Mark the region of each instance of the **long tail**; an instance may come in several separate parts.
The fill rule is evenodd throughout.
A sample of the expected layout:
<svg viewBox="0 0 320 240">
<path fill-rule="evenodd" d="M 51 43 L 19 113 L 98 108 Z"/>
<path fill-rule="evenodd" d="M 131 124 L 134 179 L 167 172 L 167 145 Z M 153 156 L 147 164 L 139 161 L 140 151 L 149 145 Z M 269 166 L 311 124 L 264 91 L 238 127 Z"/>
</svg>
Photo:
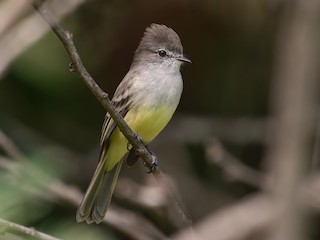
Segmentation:
<svg viewBox="0 0 320 240">
<path fill-rule="evenodd" d="M 100 161 L 84 197 L 78 209 L 76 217 L 76 221 L 79 222 L 85 221 L 89 224 L 94 222 L 98 224 L 102 221 L 109 207 L 114 189 L 119 175 L 123 160 L 120 160 L 118 164 L 109 172 L 106 172 L 105 167 L 105 161 Z"/>
</svg>

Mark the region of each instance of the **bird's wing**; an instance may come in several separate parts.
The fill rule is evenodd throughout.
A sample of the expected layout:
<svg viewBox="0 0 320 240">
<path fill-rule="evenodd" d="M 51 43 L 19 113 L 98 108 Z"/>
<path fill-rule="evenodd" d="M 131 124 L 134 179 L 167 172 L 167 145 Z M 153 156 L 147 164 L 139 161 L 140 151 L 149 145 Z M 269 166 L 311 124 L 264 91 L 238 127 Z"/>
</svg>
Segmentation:
<svg viewBox="0 0 320 240">
<path fill-rule="evenodd" d="M 119 85 L 116 91 L 112 100 L 112 103 L 115 108 L 120 114 L 123 118 L 124 118 L 129 109 L 130 106 L 132 102 L 131 90 L 130 89 L 132 85 L 130 83 L 133 79 L 129 76 L 131 75 L 126 75 L 125 77 Z M 106 142 L 108 142 L 111 135 L 116 127 L 116 125 L 112 118 L 111 118 L 109 113 L 105 114 L 105 119 L 102 128 L 102 132 L 100 142 L 101 148 L 107 144 Z"/>
<path fill-rule="evenodd" d="M 110 143 L 110 138 L 116 127 L 116 124 L 107 112 L 102 128 L 102 133 L 100 143 L 101 146 L 100 151 L 99 162 L 89 186 L 80 206 L 78 209 L 76 218 L 78 222 L 85 221 L 88 223 L 96 222 L 97 223 L 101 222 L 108 209 L 115 186 L 123 160 L 116 164 L 114 168 L 107 173 L 105 168 L 106 156 Z M 116 109 L 122 117 L 125 117 L 130 107 L 130 98 L 129 94 L 130 90 L 127 83 L 130 79 L 126 78 L 126 76 L 120 84 L 116 91 L 112 102 Z"/>
</svg>

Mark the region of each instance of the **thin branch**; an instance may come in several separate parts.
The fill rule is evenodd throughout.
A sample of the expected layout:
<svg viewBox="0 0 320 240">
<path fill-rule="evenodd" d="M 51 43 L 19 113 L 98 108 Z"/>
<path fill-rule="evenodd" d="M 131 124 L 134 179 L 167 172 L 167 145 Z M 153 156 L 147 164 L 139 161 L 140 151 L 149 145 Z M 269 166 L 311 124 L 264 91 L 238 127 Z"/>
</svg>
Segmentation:
<svg viewBox="0 0 320 240">
<path fill-rule="evenodd" d="M 24 51 L 31 45 L 40 39 L 49 29 L 48 25 L 44 23 L 38 14 L 32 14 L 29 16 L 27 16 L 9 29 L 6 30 L 0 37 L 0 49 L 2 50 L 0 56 L 0 77 L 4 74 L 6 70 L 14 59 Z M 49 10 L 54 13 L 54 17 L 59 20 L 67 15 L 74 10 L 83 3 L 86 1 L 84 0 L 53 0 L 49 1 L 46 1 L 46 5 Z M 8 0 L 10 4 L 20 5 L 20 1 L 12 1 Z M 12 11 L 7 10 L 9 18 L 12 18 Z M 12 20 L 4 20 L 5 15 L 0 18 L 6 22 L 10 21 Z M 30 29 L 32 29 L 32 34 L 30 34 Z M 31 2 L 33 0 L 28 0 Z"/>
<path fill-rule="evenodd" d="M 19 149 L 18 149 L 10 138 L 6 136 L 6 135 L 0 128 L 0 148 L 10 157 L 14 159 L 17 159 L 22 158 L 22 154 Z"/>
<path fill-rule="evenodd" d="M 187 240 L 192 239 L 212 239 L 213 236 L 220 240 L 238 240 L 250 235 L 258 231 L 265 229 L 271 225 L 275 218 L 276 210 L 273 206 L 275 204 L 269 196 L 265 194 L 257 194 L 237 202 L 233 205 L 229 205 L 213 213 L 204 219 L 195 226 L 195 232 L 190 235 L 190 229 L 186 229 L 179 233 L 176 237 L 170 239 L 183 239 Z M 112 207 L 104 219 L 104 223 L 110 225 L 124 234 L 134 239 L 164 239 L 163 235 L 149 222 L 132 212 Z M 76 188 L 65 184 L 59 181 L 54 181 L 49 185 L 48 192 L 42 192 L 43 197 L 51 201 L 55 201 L 59 200 L 60 203 L 67 203 L 75 207 L 79 204 L 83 194 Z M 306 203 L 311 207 L 320 210 L 320 199 L 317 193 L 320 185 L 320 175 L 316 175 L 309 179 L 305 183 L 300 189 Z M 230 226 L 233 226 L 232 231 L 230 230 Z M 7 164 L 12 163 L 10 160 Z M 147 236 L 153 236 L 150 238 Z"/>
<path fill-rule="evenodd" d="M 261 173 L 247 166 L 235 157 L 233 156 L 226 150 L 218 139 L 212 139 L 205 145 L 206 149 L 206 155 L 209 162 L 216 165 L 220 166 L 231 179 L 235 179 L 248 184 L 255 187 L 262 189 L 265 183 L 265 176 Z"/>
<path fill-rule="evenodd" d="M 271 199 L 265 194 L 258 194 L 236 202 L 233 205 L 222 208 L 212 213 L 204 219 L 197 223 L 194 227 L 194 236 L 191 236 L 188 229 L 182 231 L 176 234 L 170 239 L 177 240 L 195 240 L 193 239 L 206 240 L 216 239 L 223 240 L 238 240 L 247 239 L 252 234 L 260 230 L 265 229 L 270 225 L 275 217 L 275 212 L 273 208 Z"/>
<path fill-rule="evenodd" d="M 228 205 L 215 211 L 194 225 L 194 236 L 190 235 L 189 229 L 185 229 L 175 234 L 169 239 L 178 240 L 192 240 L 196 239 L 201 240 L 209 240 L 213 239 L 226 240 L 259 239 L 262 238 L 253 237 L 256 233 L 268 231 L 273 226 L 275 221 L 277 221 L 278 211 L 275 207 L 275 199 L 268 193 L 258 193 L 235 202 L 234 204 Z M 309 209 L 320 212 L 320 173 L 317 172 L 304 181 L 299 187 L 298 191 L 298 195 L 301 196 L 303 202 Z"/>
<path fill-rule="evenodd" d="M 22 190 L 32 194 L 32 195 L 51 202 L 63 204 L 67 204 L 75 208 L 79 207 L 83 195 L 79 189 L 73 186 L 68 185 L 56 179 L 48 179 L 47 175 L 43 172 L 36 172 L 37 170 L 23 167 L 20 163 L 16 163 L 10 159 L 4 158 L 0 156 L 0 168 L 2 168 L 14 175 L 23 175 L 29 178 L 33 178 L 35 174 L 43 176 L 37 178 L 36 186 L 24 185 L 17 186 Z M 129 239 L 144 240 L 153 239 L 166 239 L 166 237 L 146 218 L 129 210 L 117 208 L 113 205 L 111 205 L 106 216 L 103 220 L 103 223 L 117 230 L 122 234 L 131 238 Z M 1 237 L 1 225 L 0 223 L 0 235 Z M 2 232 L 7 232 L 5 228 Z M 47 181 L 44 181 L 45 177 Z"/>
<path fill-rule="evenodd" d="M 31 237 L 34 239 L 43 240 L 60 240 L 60 239 L 53 237 L 44 233 L 38 231 L 32 228 L 28 228 L 24 226 L 14 223 L 1 219 L 0 220 L 0 237 L 3 233 L 7 234 L 8 232 L 12 233 L 16 235 L 24 236 L 28 238 Z"/>
<path fill-rule="evenodd" d="M 46 10 L 45 6 L 39 1 L 35 1 L 33 4 L 34 7 L 48 24 L 60 40 L 66 49 L 72 62 L 70 65 L 70 70 L 78 74 L 97 99 L 110 115 L 123 134 L 128 140 L 137 153 L 142 159 L 147 167 L 149 167 L 156 179 L 169 187 L 167 189 L 170 193 L 175 207 L 173 210 L 177 211 L 177 216 L 181 216 L 181 221 L 187 225 L 191 225 L 191 220 L 186 215 L 177 201 L 167 178 L 157 165 L 154 164 L 156 160 L 156 156 L 150 152 L 148 150 L 137 135 L 130 128 L 119 113 L 115 109 L 110 100 L 107 93 L 102 90 L 87 71 L 82 62 L 73 41 L 72 34 L 61 27 L 58 23 Z"/>
<path fill-rule="evenodd" d="M 138 211 L 148 215 L 149 219 L 154 220 L 157 222 L 162 222 L 162 226 L 167 229 L 178 229 L 182 227 L 181 225 L 180 216 L 177 216 L 173 210 L 171 209 L 175 207 L 172 203 L 172 200 L 168 190 L 167 191 L 168 186 L 165 186 L 156 182 L 151 178 L 147 178 L 150 180 L 145 183 L 140 185 L 132 180 L 128 179 L 120 179 L 118 183 L 119 187 L 120 188 L 116 188 L 114 194 L 117 199 L 119 199 L 131 208 L 137 209 Z M 172 180 L 170 188 L 175 187 L 175 185 Z M 170 190 L 174 192 L 178 192 L 175 188 Z"/>
<path fill-rule="evenodd" d="M 130 128 L 121 116 L 115 109 L 108 96 L 98 85 L 87 71 L 83 64 L 81 59 L 75 46 L 73 40 L 73 36 L 70 32 L 63 29 L 47 11 L 44 5 L 39 1 L 35 1 L 33 4 L 34 7 L 48 24 L 60 40 L 64 46 L 68 53 L 71 60 L 70 70 L 78 74 L 90 90 L 97 99 L 110 115 L 117 125 L 120 130 L 147 165 L 152 166 L 154 162 L 154 158 L 137 136 Z M 157 166 L 154 172 L 155 176 L 161 172 Z"/>
<path fill-rule="evenodd" d="M 207 217 L 199 222 L 194 227 L 194 233 L 190 233 L 190 229 L 184 229 L 175 237 L 169 239 L 182 239 L 187 240 L 202 239 L 212 239 L 212 236 L 220 240 L 239 240 L 258 231 L 267 229 L 274 222 L 277 209 L 274 206 L 274 202 L 272 198 L 266 194 L 260 193 L 243 199 L 233 204 L 220 209 L 212 213 Z M 165 239 L 162 233 L 143 217 L 133 212 L 112 207 L 105 218 L 103 222 L 111 226 L 127 236 L 131 236 L 132 239 Z M 49 187 L 37 188 L 40 193 L 36 195 L 50 201 L 69 204 L 70 206 L 77 207 L 83 195 L 77 188 L 66 184 L 54 179 L 49 183 Z M 320 211 L 320 195 L 318 194 L 320 190 L 320 173 L 316 172 L 299 186 L 299 191 L 298 195 L 301 196 L 304 203 L 313 210 Z M 21 166 L 20 164 L 5 158 L 0 158 L 0 167 L 5 169 L 15 174 L 22 175 L 16 169 L 26 170 L 28 175 L 33 176 L 33 172 Z M 42 181 L 42 178 L 38 178 L 44 185 L 48 181 Z M 30 191 L 30 188 L 26 190 Z"/>
<path fill-rule="evenodd" d="M 144 217 L 139 215 L 132 211 L 117 207 L 111 205 L 106 215 L 102 222 L 110 226 L 127 236 L 131 239 L 143 240 L 154 239 L 163 240 L 167 238 L 162 233 L 148 220 Z M 65 202 L 76 208 L 78 207 L 83 197 L 83 195 L 77 188 L 67 185 L 60 181 L 56 180 L 49 187 L 49 192 L 47 192 L 45 197 L 52 201 L 54 199 L 60 202 Z"/>
</svg>

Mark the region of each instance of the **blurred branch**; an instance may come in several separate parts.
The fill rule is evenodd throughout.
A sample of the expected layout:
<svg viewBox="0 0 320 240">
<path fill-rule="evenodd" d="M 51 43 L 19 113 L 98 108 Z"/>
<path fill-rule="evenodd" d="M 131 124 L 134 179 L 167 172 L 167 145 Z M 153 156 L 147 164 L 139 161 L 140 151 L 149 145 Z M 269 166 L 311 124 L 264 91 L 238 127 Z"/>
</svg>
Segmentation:
<svg viewBox="0 0 320 240">
<path fill-rule="evenodd" d="M 249 197 L 230 206 L 228 206 L 211 214 L 203 220 L 198 223 L 194 226 L 194 232 L 195 236 L 190 236 L 188 229 L 183 231 L 182 231 L 172 238 L 174 240 L 190 240 L 194 239 L 201 240 L 211 240 L 213 235 L 215 239 L 224 240 L 241 240 L 262 229 L 266 229 L 275 217 L 275 213 L 273 209 L 271 200 L 267 195 L 261 194 Z"/>
<path fill-rule="evenodd" d="M 195 239 L 200 240 L 211 240 L 213 235 L 215 239 L 224 240 L 240 240 L 245 239 L 259 232 L 268 230 L 277 222 L 278 210 L 275 206 L 275 199 L 268 193 L 260 193 L 249 197 L 220 209 L 212 213 L 193 227 L 194 231 L 194 235 L 190 235 L 189 229 L 182 230 L 170 239 L 177 240 L 191 240 Z M 298 194 L 301 198 L 304 204 L 310 208 L 310 209 L 320 211 L 320 173 L 318 172 L 304 181 L 299 187 Z M 257 239 L 253 237 L 252 239 Z"/>
<path fill-rule="evenodd" d="M 11 158 L 15 159 L 19 159 L 22 158 L 22 154 L 19 150 L 11 140 L 9 137 L 7 137 L 5 133 L 0 129 L 0 148 L 2 148 L 5 153 Z"/>
<path fill-rule="evenodd" d="M 59 239 L 46 234 L 38 231 L 33 228 L 28 228 L 24 226 L 1 219 L 0 220 L 0 237 L 3 233 L 7 233 L 9 232 L 20 236 L 24 236 L 24 239 L 28 239 L 31 237 L 33 238 L 31 239 L 46 240 L 59 240 Z"/>
<path fill-rule="evenodd" d="M 129 208 L 135 209 L 142 213 L 155 222 L 160 223 L 162 229 L 166 229 L 175 230 L 179 229 L 179 220 L 180 216 L 173 214 L 172 207 L 171 201 L 169 192 L 166 190 L 167 186 L 160 184 L 156 182 L 151 178 L 146 179 L 150 180 L 143 184 L 138 184 L 134 181 L 130 179 L 119 179 L 118 184 L 118 188 L 116 188 L 114 193 L 115 197 L 119 200 Z M 171 186 L 176 187 L 172 179 Z M 177 192 L 176 188 L 172 189 Z"/>
<path fill-rule="evenodd" d="M 210 163 L 217 165 L 222 168 L 227 175 L 232 179 L 241 181 L 255 187 L 262 189 L 265 183 L 264 175 L 261 173 L 247 166 L 228 152 L 226 150 L 218 139 L 211 139 L 205 144 L 206 156 Z"/>
<path fill-rule="evenodd" d="M 78 188 L 71 186 L 65 184 L 59 180 L 50 178 L 45 172 L 39 172 L 39 169 L 31 166 L 27 166 L 22 162 L 13 161 L 8 157 L 4 157 L 0 155 L 0 169 L 4 169 L 16 177 L 23 176 L 37 181 L 37 183 L 33 186 L 20 185 L 19 187 L 36 197 L 39 197 L 45 200 L 61 204 L 65 203 L 75 208 L 79 206 L 83 195 Z M 147 219 L 131 211 L 123 209 L 117 208 L 112 204 L 107 214 L 103 221 L 107 225 L 112 227 L 131 239 L 141 240 L 158 239 L 166 239 L 166 237 Z M 5 137 L 6 142 L 10 142 L 13 147 L 21 154 L 20 150 L 16 147 L 11 139 L 3 134 Z M 28 130 L 31 135 L 30 129 L 26 130 L 21 128 L 21 125 L 18 130 L 25 135 Z M 33 136 L 30 138 L 40 138 L 43 143 L 42 137 L 37 136 Z M 70 151 L 64 150 L 65 153 Z M 0 227 L 0 233 L 2 228 Z"/>
<path fill-rule="evenodd" d="M 104 219 L 103 218 L 103 223 L 111 226 L 123 234 L 127 236 L 131 239 L 141 240 L 158 239 L 166 239 L 166 237 L 149 221 L 145 218 L 131 211 L 115 207 L 114 205 L 111 205 Z M 67 185 L 61 182 L 56 180 L 49 187 L 49 192 L 45 194 L 47 194 L 60 202 L 65 202 L 76 208 L 78 207 L 84 195 L 76 188 Z"/>
<path fill-rule="evenodd" d="M 21 0 L 16 2 L 16 1 L 5 0 L 0 3 L 0 36 L 16 22 L 28 9 L 30 4 L 31 0 Z"/>
<path fill-rule="evenodd" d="M 12 174 L 17 175 L 30 176 L 28 177 L 38 180 L 36 186 L 32 188 L 24 186 L 18 186 L 26 191 L 30 192 L 35 196 L 42 198 L 49 201 L 58 202 L 59 204 L 66 203 L 76 208 L 78 207 L 84 195 L 75 187 L 67 185 L 56 179 L 48 179 L 47 173 L 41 172 L 34 173 L 39 170 L 28 168 L 9 159 L 0 157 L 0 168 L 5 169 Z M 142 240 L 157 239 L 166 239 L 164 235 L 149 221 L 145 218 L 131 211 L 123 209 L 117 208 L 111 205 L 106 216 L 102 222 L 110 226 L 127 236 L 131 239 Z M 34 174 L 41 177 L 34 178 Z M 0 234 L 2 228 L 0 224 Z"/>
<path fill-rule="evenodd" d="M 320 160 L 320 126 L 320 111 L 318 111 L 317 118 L 316 130 L 316 134 L 314 142 L 312 157 L 312 168 L 314 169 L 319 168 Z"/>
<path fill-rule="evenodd" d="M 320 211 L 320 199 L 319 195 L 320 189 L 320 176 L 319 172 L 315 172 L 309 176 L 308 177 L 299 187 L 299 195 L 301 196 L 303 203 L 307 205 L 308 207 L 314 209 L 312 210 Z"/>
<path fill-rule="evenodd" d="M 152 239 L 157 240 L 165 240 L 168 238 L 163 234 L 149 221 L 145 218 L 138 215 L 131 211 L 128 211 L 122 208 L 117 208 L 113 205 L 113 211 L 108 211 L 107 215 L 107 219 L 112 219 L 112 224 L 108 223 L 120 232 L 126 234 L 130 239 L 143 240 L 148 240 Z M 104 220 L 108 222 L 108 220 Z"/>
<path fill-rule="evenodd" d="M 120 114 L 115 109 L 108 97 L 108 94 L 101 89 L 87 71 L 82 62 L 73 41 L 71 33 L 63 29 L 54 18 L 50 15 L 45 6 L 42 5 L 41 1 L 34 1 L 34 7 L 48 24 L 60 40 L 66 49 L 72 62 L 70 65 L 70 70 L 78 74 L 97 99 L 110 115 L 123 134 L 128 140 L 137 153 L 142 159 L 147 167 L 150 169 L 157 180 L 163 183 L 167 186 L 167 189 L 171 194 L 173 202 L 177 216 L 181 216 L 181 221 L 183 224 L 190 225 L 191 221 L 186 215 L 180 206 L 176 199 L 165 174 L 160 169 L 157 165 L 153 164 L 156 162 L 156 156 L 148 150 L 140 139 L 129 127 Z"/>
<path fill-rule="evenodd" d="M 275 199 L 274 204 L 274 208 L 277 212 L 277 217 L 270 232 L 270 239 L 277 240 L 289 239 L 294 240 L 300 240 L 304 239 L 303 234 L 305 210 L 299 192 L 299 186 L 306 176 L 307 169 L 311 162 L 309 157 L 311 154 L 307 151 L 314 136 L 316 129 L 316 101 L 319 91 L 319 70 L 318 72 L 319 62 L 318 54 L 319 50 L 319 33 L 320 1 L 311 1 L 297 0 L 295 1 L 289 1 L 285 10 L 280 28 L 277 48 L 275 52 L 277 53 L 275 71 L 271 92 L 271 110 L 274 115 L 274 122 L 270 123 L 269 136 L 269 141 L 270 145 L 267 153 L 266 162 L 268 165 L 272 182 L 270 182 L 269 188 Z"/>
<path fill-rule="evenodd" d="M 10 29 L 8 29 L 2 36 L 0 33 L 0 47 L 1 51 L 0 58 L 0 78 L 3 74 L 13 60 L 24 51 L 31 45 L 40 39 L 50 28 L 41 20 L 37 14 L 33 14 L 19 22 Z M 50 12 L 52 12 L 55 18 L 59 20 L 61 19 L 73 11 L 86 0 L 50 0 L 46 1 L 46 5 Z M 4 15 L 0 14 L 3 28 L 7 28 L 8 24 L 13 23 L 13 18 L 15 17 L 12 12 L 13 11 L 8 11 L 8 5 L 10 5 L 10 9 L 14 7 L 16 15 L 21 14 L 21 11 L 26 11 L 23 10 L 25 2 L 32 2 L 32 0 L 20 0 L 18 1 L 7 1 L 6 10 L 7 14 Z M 18 11 L 17 6 L 19 6 L 22 8 Z"/>
</svg>

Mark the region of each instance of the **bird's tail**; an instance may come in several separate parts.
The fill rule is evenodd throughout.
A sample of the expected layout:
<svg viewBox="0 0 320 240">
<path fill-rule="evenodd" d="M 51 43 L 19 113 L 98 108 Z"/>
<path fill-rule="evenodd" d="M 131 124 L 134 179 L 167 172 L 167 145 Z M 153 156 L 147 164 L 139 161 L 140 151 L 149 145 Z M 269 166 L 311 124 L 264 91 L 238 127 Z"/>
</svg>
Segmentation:
<svg viewBox="0 0 320 240">
<path fill-rule="evenodd" d="M 123 160 L 120 160 L 114 168 L 110 172 L 106 172 L 105 167 L 105 161 L 100 161 L 84 197 L 78 209 L 76 217 L 76 221 L 79 222 L 85 221 L 89 224 L 94 222 L 98 224 L 102 221 L 107 211 L 110 204 L 113 192 L 118 178 Z"/>
</svg>

